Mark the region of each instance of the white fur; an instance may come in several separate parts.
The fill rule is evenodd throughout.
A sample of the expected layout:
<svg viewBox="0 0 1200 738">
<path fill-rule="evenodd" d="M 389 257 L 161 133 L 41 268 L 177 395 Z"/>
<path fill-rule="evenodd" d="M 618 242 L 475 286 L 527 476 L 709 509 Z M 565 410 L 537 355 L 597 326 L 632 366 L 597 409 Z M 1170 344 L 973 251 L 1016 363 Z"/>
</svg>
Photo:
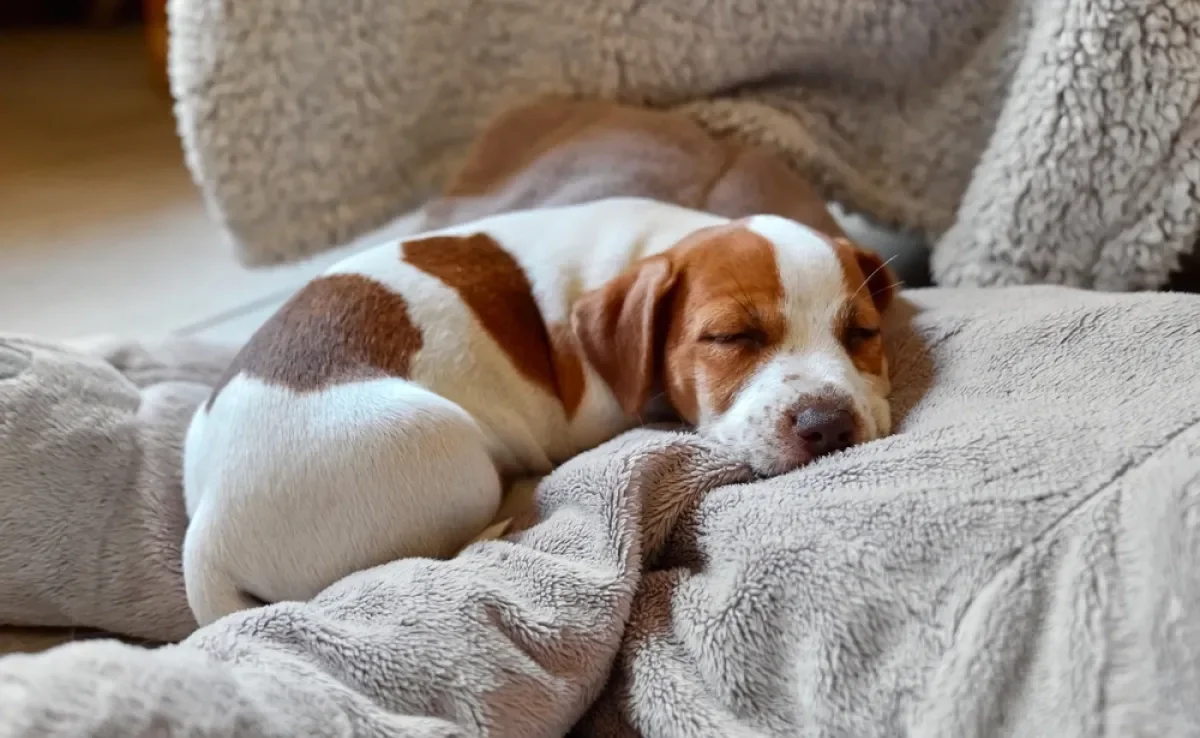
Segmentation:
<svg viewBox="0 0 1200 738">
<path fill-rule="evenodd" d="M 501 484 L 482 429 L 461 407 L 406 380 L 386 379 L 338 385 L 313 394 L 300 395 L 239 375 L 219 395 L 211 413 L 200 410 L 195 416 L 185 441 L 184 490 L 190 520 L 182 556 L 188 602 L 201 626 L 233 611 L 258 605 L 248 594 L 268 602 L 310 599 L 326 585 L 354 571 L 406 556 L 446 556 L 467 542 L 490 522 L 501 502 Z"/>
<path fill-rule="evenodd" d="M 588 365 L 584 402 L 569 419 L 558 399 L 523 377 L 451 287 L 401 261 L 398 242 L 389 242 L 345 260 L 328 272 L 366 275 L 404 298 L 411 319 L 425 333 L 424 347 L 412 358 L 409 380 L 381 379 L 341 384 L 301 394 L 239 374 L 219 393 L 211 409 L 198 409 L 184 444 L 184 489 L 190 521 L 184 548 L 184 575 L 190 605 L 201 624 L 264 601 L 307 599 L 347 573 L 405 556 L 448 556 L 482 531 L 494 517 L 501 500 L 501 478 L 544 473 L 558 463 L 625 430 L 634 423 Z M 754 217 L 750 226 L 775 244 L 793 323 L 786 349 L 755 375 L 724 416 L 702 418 L 701 427 L 759 463 L 770 467 L 771 421 L 784 406 L 816 388 L 841 387 L 860 403 L 873 435 L 886 431 L 886 405 L 859 376 L 832 337 L 833 312 L 842 298 L 844 278 L 828 243 L 804 227 L 779 218 Z M 617 198 L 584 205 L 510 213 L 420 236 L 487 233 L 517 260 L 529 277 L 541 313 L 547 324 L 565 324 L 578 296 L 611 280 L 637 259 L 664 251 L 697 229 L 729 222 L 724 218 L 642 199 Z"/>
</svg>

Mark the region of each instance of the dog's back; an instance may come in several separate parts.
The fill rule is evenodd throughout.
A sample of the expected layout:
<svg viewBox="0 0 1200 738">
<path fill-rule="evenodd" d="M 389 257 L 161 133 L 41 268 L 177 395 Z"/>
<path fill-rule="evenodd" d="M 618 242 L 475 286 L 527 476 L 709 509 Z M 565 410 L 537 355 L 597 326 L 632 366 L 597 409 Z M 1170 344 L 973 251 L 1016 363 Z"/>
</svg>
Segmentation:
<svg viewBox="0 0 1200 738">
<path fill-rule="evenodd" d="M 471 146 L 461 166 L 453 175 L 439 196 L 423 207 L 416 221 L 424 231 L 514 210 L 574 204 L 615 197 L 643 197 L 731 218 L 767 213 L 789 218 L 834 237 L 845 235 L 814 188 L 772 153 L 734 141 L 718 139 L 680 114 L 604 102 L 549 99 L 510 110 L 494 119 Z"/>
</svg>

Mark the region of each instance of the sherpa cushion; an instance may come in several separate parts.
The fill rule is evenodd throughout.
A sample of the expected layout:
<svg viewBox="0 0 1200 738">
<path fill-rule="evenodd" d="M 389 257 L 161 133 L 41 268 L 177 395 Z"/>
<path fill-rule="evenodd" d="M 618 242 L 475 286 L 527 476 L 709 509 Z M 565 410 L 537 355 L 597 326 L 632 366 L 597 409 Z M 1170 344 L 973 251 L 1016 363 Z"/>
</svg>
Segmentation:
<svg viewBox="0 0 1200 738">
<path fill-rule="evenodd" d="M 850 210 L 936 238 L 932 267 L 940 285 L 1049 282 L 1118 290 L 1161 286 L 1200 230 L 1200 4 L 1181 0 L 576 0 L 361 0 L 350 5 L 322 0 L 171 0 L 171 74 L 188 161 L 215 212 L 236 237 L 248 264 L 291 260 L 345 242 L 413 207 L 443 181 L 488 119 L 505 109 L 547 95 L 609 99 L 681 110 L 718 134 L 734 135 L 772 149 Z"/>
</svg>

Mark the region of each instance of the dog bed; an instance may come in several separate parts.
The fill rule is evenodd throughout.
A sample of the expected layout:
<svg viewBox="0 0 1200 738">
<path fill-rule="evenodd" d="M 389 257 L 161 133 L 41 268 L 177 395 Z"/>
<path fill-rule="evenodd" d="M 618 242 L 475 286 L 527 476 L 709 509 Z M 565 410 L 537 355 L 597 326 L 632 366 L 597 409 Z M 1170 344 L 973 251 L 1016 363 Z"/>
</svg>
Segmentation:
<svg viewBox="0 0 1200 738">
<path fill-rule="evenodd" d="M 1200 410 L 1200 298 L 1167 294 L 1109 295 L 1049 287 L 910 291 L 889 318 L 898 429 L 894 436 L 826 458 L 782 478 L 759 481 L 686 433 L 636 430 L 566 464 L 538 487 L 539 523 L 508 540 L 482 542 L 451 561 L 403 560 L 351 576 L 308 603 L 285 603 L 235 615 L 159 649 L 96 640 L 0 659 L 0 736 L 633 736 L 1176 736 L 1200 732 L 1200 586 Z M 149 639 L 175 639 L 192 630 L 177 571 L 181 526 L 178 449 L 186 418 L 228 357 L 230 348 L 186 340 L 66 347 L 8 339 L 0 357 L 0 622 L 98 627 Z"/>
</svg>

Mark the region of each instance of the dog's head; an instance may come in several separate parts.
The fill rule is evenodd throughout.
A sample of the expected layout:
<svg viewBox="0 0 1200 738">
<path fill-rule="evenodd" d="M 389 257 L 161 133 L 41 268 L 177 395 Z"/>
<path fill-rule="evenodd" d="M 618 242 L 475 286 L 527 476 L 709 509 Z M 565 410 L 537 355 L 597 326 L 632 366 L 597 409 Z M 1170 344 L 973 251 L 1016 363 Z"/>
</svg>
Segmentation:
<svg viewBox="0 0 1200 738">
<path fill-rule="evenodd" d="M 822 455 L 890 433 L 888 366 L 881 335 L 881 315 L 893 298 L 895 277 L 877 255 L 776 215 L 753 217 L 696 232 L 662 254 L 644 259 L 604 286 L 583 296 L 573 310 L 572 324 L 584 353 L 629 414 L 639 413 L 656 393 L 663 393 L 682 418 L 747 459 L 759 474 L 780 474 Z"/>
</svg>

